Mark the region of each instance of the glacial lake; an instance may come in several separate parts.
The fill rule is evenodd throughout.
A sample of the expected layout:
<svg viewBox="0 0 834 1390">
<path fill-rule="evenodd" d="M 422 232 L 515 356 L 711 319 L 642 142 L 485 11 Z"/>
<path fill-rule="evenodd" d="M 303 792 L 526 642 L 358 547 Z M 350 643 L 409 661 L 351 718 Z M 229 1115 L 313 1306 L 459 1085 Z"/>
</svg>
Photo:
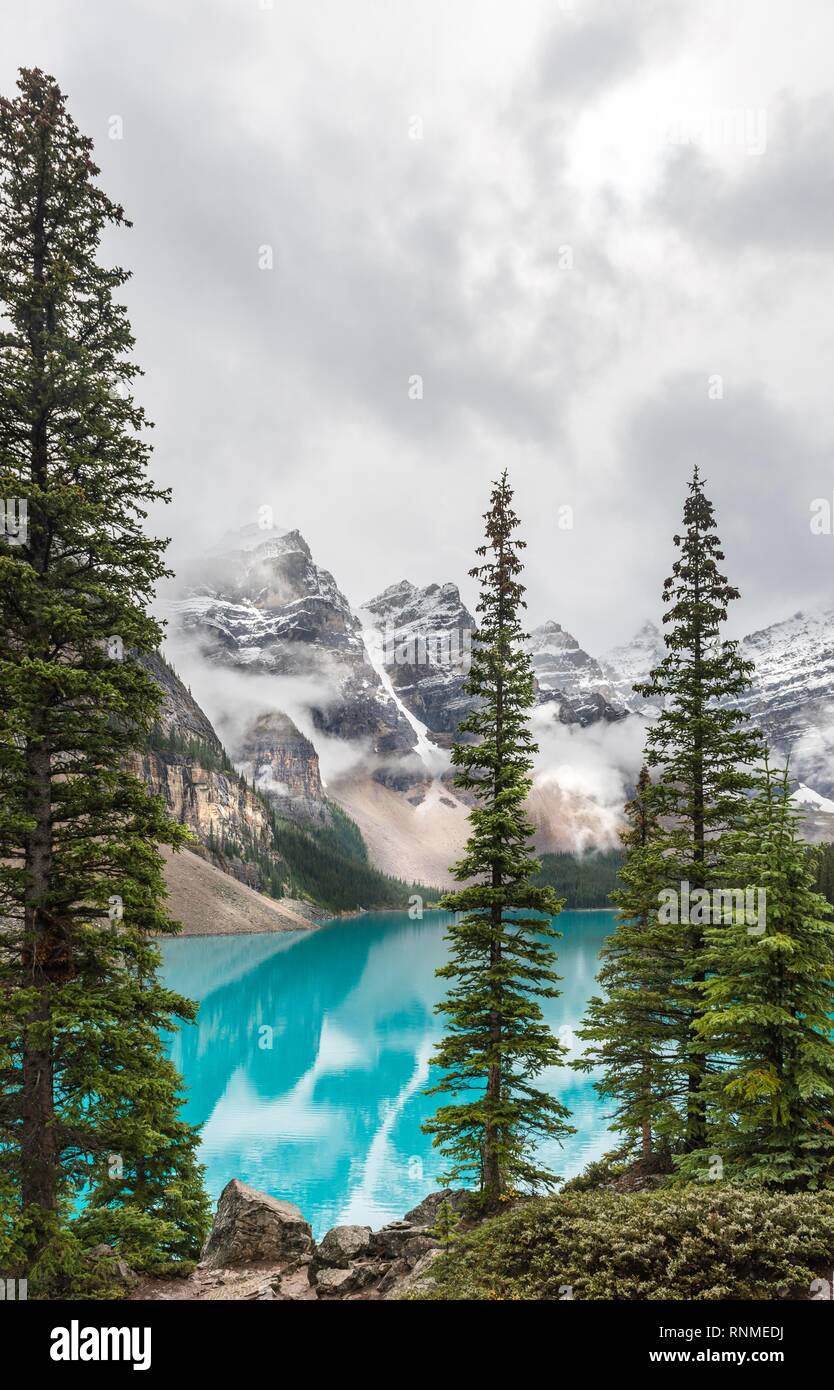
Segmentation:
<svg viewBox="0 0 834 1390">
<path fill-rule="evenodd" d="M 449 914 L 428 911 L 422 921 L 413 921 L 402 911 L 338 921 L 311 932 L 171 939 L 162 944 L 165 983 L 200 1003 L 199 1016 L 170 1039 L 170 1056 L 184 1077 L 187 1098 L 183 1117 L 202 1126 L 201 1156 L 212 1203 L 232 1176 L 299 1206 L 318 1238 L 334 1224 L 355 1223 L 377 1227 L 398 1218 L 436 1187 L 444 1162 L 420 1127 L 440 1102 L 422 1093 L 435 1076 L 429 1060 L 443 1023 L 432 1011 L 447 985 L 433 974 L 446 958 L 444 936 Z M 545 1005 L 549 1023 L 575 1056 L 580 1045 L 574 1034 L 594 987 L 598 953 L 615 920 L 611 912 L 563 912 L 558 923 L 563 935 L 557 946 L 562 995 Z M 616 1144 L 590 1077 L 561 1066 L 542 1075 L 541 1084 L 568 1105 L 577 1134 L 541 1147 L 548 1168 L 568 1179 Z"/>
</svg>

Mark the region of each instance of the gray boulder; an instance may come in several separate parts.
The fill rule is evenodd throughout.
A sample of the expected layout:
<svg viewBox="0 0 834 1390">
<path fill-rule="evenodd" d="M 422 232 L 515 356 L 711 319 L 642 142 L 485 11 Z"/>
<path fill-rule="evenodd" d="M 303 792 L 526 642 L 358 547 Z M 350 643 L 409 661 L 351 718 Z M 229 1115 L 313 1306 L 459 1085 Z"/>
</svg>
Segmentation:
<svg viewBox="0 0 834 1390">
<path fill-rule="evenodd" d="M 415 1226 L 434 1227 L 440 1207 L 444 1201 L 448 1202 L 450 1208 L 459 1214 L 464 1210 L 468 1199 L 472 1194 L 466 1189 L 443 1189 L 431 1193 L 404 1216 L 403 1221 Z"/>
<path fill-rule="evenodd" d="M 378 1292 L 383 1295 L 396 1288 L 407 1275 L 411 1272 L 411 1268 L 405 1259 L 398 1259 L 388 1266 L 378 1285 Z"/>
<path fill-rule="evenodd" d="M 320 1270 L 316 1277 L 316 1291 L 320 1297 L 335 1296 L 340 1297 L 356 1288 L 358 1282 L 355 1272 L 351 1269 L 332 1268 L 328 1267 Z"/>
<path fill-rule="evenodd" d="M 433 1281 L 431 1275 L 431 1268 L 434 1262 L 442 1253 L 439 1248 L 435 1248 L 423 1254 L 414 1267 L 402 1278 L 387 1286 L 383 1293 L 384 1299 L 392 1301 L 412 1295 L 431 1292 Z"/>
<path fill-rule="evenodd" d="M 425 1228 L 415 1228 L 410 1222 L 396 1221 L 389 1224 L 379 1230 L 372 1233 L 371 1243 L 373 1252 L 376 1257 L 388 1261 L 396 1260 L 403 1257 L 405 1246 L 419 1234 L 425 1234 Z"/>
<path fill-rule="evenodd" d="M 333 1228 L 326 1233 L 316 1250 L 315 1261 L 317 1266 L 328 1266 L 343 1269 L 370 1249 L 372 1232 L 370 1227 L 354 1225 L 344 1225 Z"/>
<path fill-rule="evenodd" d="M 203 1252 L 203 1262 L 210 1267 L 230 1267 L 267 1262 L 279 1263 L 311 1254 L 314 1248 L 311 1228 L 298 1208 L 234 1179 L 226 1185 L 221 1194 L 213 1224 Z"/>
<path fill-rule="evenodd" d="M 315 1280 L 315 1291 L 319 1298 L 337 1297 L 342 1298 L 358 1296 L 363 1298 L 373 1293 L 386 1267 L 375 1261 L 366 1261 L 360 1260 L 346 1268 L 325 1267 L 318 1269 L 314 1276 Z"/>
</svg>

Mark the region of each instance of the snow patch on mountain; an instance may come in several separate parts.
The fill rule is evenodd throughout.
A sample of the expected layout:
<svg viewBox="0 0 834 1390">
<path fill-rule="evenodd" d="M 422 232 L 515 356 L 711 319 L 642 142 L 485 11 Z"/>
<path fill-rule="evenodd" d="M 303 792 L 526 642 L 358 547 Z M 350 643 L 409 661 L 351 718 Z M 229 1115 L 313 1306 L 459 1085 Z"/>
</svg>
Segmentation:
<svg viewBox="0 0 834 1390">
<path fill-rule="evenodd" d="M 403 579 L 366 602 L 359 611 L 363 623 L 378 632 L 383 665 L 397 696 L 441 746 L 448 746 L 457 731 L 458 725 L 473 706 L 464 688 L 469 669 L 475 621 L 462 602 L 457 586 L 451 583 L 429 585 L 421 588 Z"/>
<path fill-rule="evenodd" d="M 754 663 L 755 674 L 750 691 L 738 703 L 765 733 L 771 745 L 790 760 L 791 772 L 807 786 L 818 788 L 823 796 L 834 793 L 834 609 L 796 612 L 789 618 L 745 637 L 740 645 L 742 655 Z"/>
<path fill-rule="evenodd" d="M 427 771 L 433 777 L 441 775 L 449 766 L 449 755 L 430 739 L 428 727 L 419 720 L 405 704 L 395 689 L 384 661 L 383 637 L 377 627 L 364 627 L 362 633 L 369 662 L 376 673 L 386 694 L 413 729 L 416 737 L 416 751 Z"/>
<path fill-rule="evenodd" d="M 527 645 L 537 686 L 538 701 L 555 707 L 556 716 L 561 723 L 591 725 L 600 720 L 612 722 L 624 717 L 626 711 L 617 701 L 614 690 L 605 677 L 599 663 L 580 647 L 575 637 L 558 623 L 551 620 L 534 629 L 529 636 Z"/>
<path fill-rule="evenodd" d="M 798 787 L 792 795 L 791 800 L 800 807 L 809 807 L 818 812 L 834 815 L 834 800 L 825 797 L 803 783 L 799 783 Z"/>
<path fill-rule="evenodd" d="M 652 670 L 662 659 L 667 652 L 662 632 L 652 620 L 646 620 L 629 642 L 612 648 L 602 656 L 600 663 L 604 675 L 614 692 L 614 697 L 628 709 L 632 711 L 650 709 L 652 704 L 634 693 L 633 686 L 646 680 Z"/>
</svg>

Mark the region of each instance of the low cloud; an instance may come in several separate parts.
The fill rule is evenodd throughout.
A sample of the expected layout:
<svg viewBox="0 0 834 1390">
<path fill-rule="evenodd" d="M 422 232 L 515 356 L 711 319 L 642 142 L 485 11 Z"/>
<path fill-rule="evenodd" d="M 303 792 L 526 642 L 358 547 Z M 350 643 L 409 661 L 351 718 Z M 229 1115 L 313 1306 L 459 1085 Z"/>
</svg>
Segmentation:
<svg viewBox="0 0 834 1390">
<path fill-rule="evenodd" d="M 586 727 L 562 724 L 553 718 L 553 705 L 543 705 L 534 710 L 532 728 L 539 746 L 534 769 L 534 790 L 531 803 L 542 843 L 550 836 L 556 846 L 580 852 L 590 849 L 618 845 L 624 804 L 629 797 L 642 762 L 646 730 L 645 720 L 635 715 L 614 723 L 600 722 Z"/>
<path fill-rule="evenodd" d="M 203 656 L 195 642 L 174 633 L 166 641 L 165 654 L 210 720 L 231 757 L 235 759 L 254 723 L 262 715 L 277 712 L 285 713 L 314 746 L 319 757 L 322 778 L 326 783 L 362 770 L 373 769 L 377 761 L 367 740 L 346 740 L 326 734 L 315 726 L 311 710 L 325 708 L 338 699 L 337 683 L 323 680 L 321 666 L 315 677 L 272 674 L 223 666 Z"/>
</svg>

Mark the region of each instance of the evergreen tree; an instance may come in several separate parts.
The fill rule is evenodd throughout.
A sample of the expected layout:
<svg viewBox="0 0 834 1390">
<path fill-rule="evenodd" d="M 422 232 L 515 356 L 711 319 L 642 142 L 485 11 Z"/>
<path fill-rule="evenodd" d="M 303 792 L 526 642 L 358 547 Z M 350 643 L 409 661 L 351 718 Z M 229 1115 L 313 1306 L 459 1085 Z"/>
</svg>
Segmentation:
<svg viewBox="0 0 834 1390">
<path fill-rule="evenodd" d="M 447 1248 L 453 1245 L 458 1235 L 457 1228 L 461 1218 L 445 1197 L 438 1209 L 433 1230 L 434 1235 L 443 1248 Z"/>
<path fill-rule="evenodd" d="M 193 1006 L 157 983 L 159 955 L 151 937 L 177 929 L 165 909 L 160 841 L 178 847 L 186 837 L 126 766 L 133 749 L 142 747 L 158 713 L 160 691 L 139 660 L 159 647 L 161 631 L 146 609 L 164 569 L 164 543 L 143 533 L 148 506 L 167 497 L 148 481 L 144 414 L 131 395 L 133 340 L 125 309 L 114 297 L 129 275 L 96 263 L 100 238 L 107 225 L 130 225 L 96 183 L 91 141 L 80 134 L 53 79 L 36 70 L 21 70 L 17 98 L 0 100 L 0 493 L 28 509 L 27 524 L 0 540 L 0 934 L 0 1191 L 14 1194 L 2 1217 L 22 1263 L 36 1256 L 45 1268 L 48 1244 L 66 1240 L 65 1221 L 80 1190 L 91 1186 L 90 1209 L 98 1212 L 97 1238 L 118 1235 L 119 1211 L 107 1222 L 114 1164 L 119 1167 L 122 1213 L 133 1217 L 132 1254 L 197 1253 L 207 1214 L 193 1130 L 177 1119 L 177 1076 L 165 1059 L 158 1033 L 194 1016 Z"/>
<path fill-rule="evenodd" d="M 96 1095 L 96 1138 L 107 1162 L 97 1161 L 91 1197 L 75 1226 L 86 1246 L 114 1241 L 122 1252 L 145 1270 L 163 1272 L 197 1256 L 205 1238 L 208 1221 L 208 1203 L 194 1166 L 195 1130 L 179 1117 L 181 1080 L 170 1061 L 159 1057 L 155 1019 L 134 1015 L 131 1030 L 131 1054 L 126 1057 L 121 1049 L 99 1067 L 108 1089 Z M 171 996 L 167 1008 L 171 1015 L 177 1010 L 177 996 Z M 113 1034 L 102 1039 L 106 1046 L 112 1044 Z"/>
<path fill-rule="evenodd" d="M 534 880 L 537 884 L 553 886 L 564 900 L 564 909 L 603 909 L 620 882 L 620 873 L 625 857 L 621 849 L 598 850 L 592 849 L 582 853 L 562 852 L 541 854 L 542 869 Z"/>
<path fill-rule="evenodd" d="M 714 921 L 706 929 L 704 1008 L 695 1025 L 704 1047 L 721 1059 L 708 1084 L 709 1150 L 691 1153 L 681 1167 L 685 1176 L 704 1176 L 716 1154 L 722 1158 L 726 1178 L 792 1188 L 822 1185 L 834 1173 L 834 1129 L 831 1119 L 834 1090 L 834 1043 L 830 1016 L 834 997 L 834 928 L 828 903 L 814 889 L 815 866 L 800 838 L 798 814 L 790 803 L 787 769 L 771 769 L 765 762 L 745 828 L 730 838 L 728 866 L 735 884 L 743 886 L 725 908 L 731 922 Z"/>
<path fill-rule="evenodd" d="M 573 1065 L 585 1072 L 601 1067 L 603 1076 L 593 1084 L 602 1097 L 616 1101 L 612 1127 L 624 1135 L 627 1149 L 648 1160 L 658 1148 L 668 1151 L 669 1137 L 678 1133 L 680 1102 L 685 1098 L 687 1081 L 686 1052 L 688 1043 L 686 1001 L 677 982 L 685 968 L 679 927 L 659 921 L 658 894 L 668 874 L 659 843 L 660 829 L 653 803 L 649 769 L 642 767 L 633 799 L 625 807 L 626 825 L 620 839 L 627 856 L 620 873 L 623 886 L 611 895 L 619 910 L 616 928 L 603 947 L 598 982 L 605 994 L 591 998 L 578 1037 L 592 1044 Z"/>
<path fill-rule="evenodd" d="M 524 812 L 535 746 L 529 730 L 529 712 L 534 703 L 534 682 L 518 612 L 524 605 L 520 552 L 525 543 L 513 536 L 518 524 L 506 471 L 494 486 L 486 522 L 486 542 L 476 553 L 485 560 L 469 573 L 480 582 L 479 615 L 467 688 L 478 703 L 459 728 L 473 740 L 454 743 L 455 785 L 476 798 L 466 850 L 453 875 L 464 887 L 443 897 L 442 905 L 457 914 L 448 934 L 450 959 L 437 975 L 453 982 L 438 1011 L 447 1018 L 447 1031 L 433 1059 L 446 1072 L 431 1092 L 464 1097 L 460 1102 L 442 1106 L 424 1128 L 452 1162 L 449 1178 L 475 1177 L 487 1207 L 518 1186 L 551 1186 L 558 1180 L 536 1160 L 535 1147 L 540 1138 L 558 1139 L 570 1131 L 565 1106 L 532 1084 L 543 1069 L 563 1062 L 564 1050 L 544 1020 L 539 1000 L 557 997 L 552 938 L 558 936 L 550 920 L 562 907 L 552 888 L 532 885 L 540 866 L 528 849 L 533 829 Z"/>
<path fill-rule="evenodd" d="M 739 655 L 737 643 L 723 640 L 720 634 L 729 603 L 740 595 L 718 568 L 724 556 L 716 530 L 714 511 L 696 466 L 683 511 L 684 534 L 673 537 L 680 554 L 664 587 L 667 654 L 637 692 L 662 703 L 661 712 L 648 733 L 646 759 L 650 768 L 660 770 L 652 794 L 656 814 L 665 827 L 661 840 L 670 888 L 681 894 L 684 882 L 695 892 L 723 886 L 723 836 L 743 822 L 753 778 L 751 768 L 763 755 L 761 735 L 748 724 L 748 716 L 733 704 L 748 689 L 753 667 Z M 684 982 L 688 995 L 688 1086 L 685 1140 L 687 1148 L 699 1148 L 705 1136 L 703 1081 L 709 1062 L 698 1048 L 696 1022 L 702 1005 L 701 988 L 704 978 L 702 926 L 696 921 L 679 924 L 686 961 Z"/>
</svg>

